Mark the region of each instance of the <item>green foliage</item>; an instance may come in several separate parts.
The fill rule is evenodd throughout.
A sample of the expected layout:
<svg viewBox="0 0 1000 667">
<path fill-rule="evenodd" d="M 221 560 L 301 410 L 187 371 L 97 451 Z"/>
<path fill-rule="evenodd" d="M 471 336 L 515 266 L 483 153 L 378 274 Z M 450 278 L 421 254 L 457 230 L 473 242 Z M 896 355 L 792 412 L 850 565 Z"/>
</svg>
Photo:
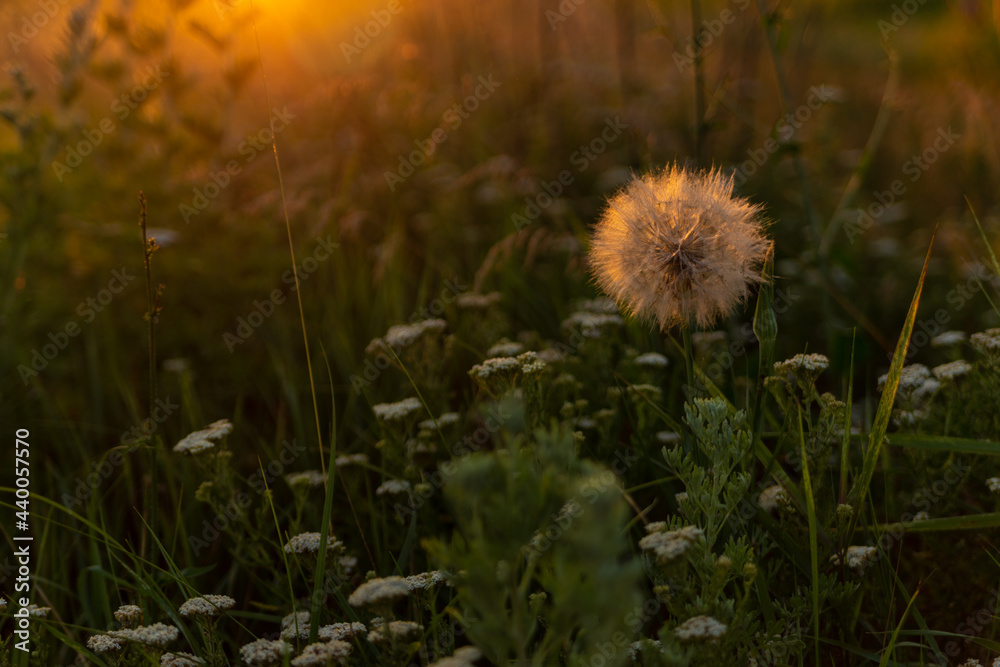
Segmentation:
<svg viewBox="0 0 1000 667">
<path fill-rule="evenodd" d="M 457 612 L 473 642 L 498 664 L 515 659 L 521 664 L 541 665 L 559 661 L 569 665 L 583 665 L 626 631 L 627 618 L 641 608 L 637 587 L 638 567 L 624 558 L 629 548 L 623 530 L 628 510 L 616 478 L 610 470 L 577 458 L 572 433 L 556 427 L 513 438 L 494 454 L 472 454 L 457 463 L 445 492 L 456 522 L 456 534 L 449 544 L 436 540 L 426 545 L 434 558 L 455 575 Z M 609 664 L 624 664 L 624 647 L 619 645 Z"/>
</svg>

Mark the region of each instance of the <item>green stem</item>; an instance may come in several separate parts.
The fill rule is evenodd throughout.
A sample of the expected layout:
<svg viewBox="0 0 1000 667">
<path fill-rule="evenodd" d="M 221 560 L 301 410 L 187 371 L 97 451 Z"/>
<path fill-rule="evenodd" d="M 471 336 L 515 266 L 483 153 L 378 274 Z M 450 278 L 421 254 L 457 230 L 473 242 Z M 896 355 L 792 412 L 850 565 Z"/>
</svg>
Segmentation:
<svg viewBox="0 0 1000 667">
<path fill-rule="evenodd" d="M 155 325 L 157 316 L 151 273 L 151 257 L 155 247 L 155 240 L 151 242 L 147 236 L 147 223 L 146 200 L 144 193 L 140 190 L 139 195 L 140 212 L 139 221 L 142 237 L 147 303 L 147 336 L 149 367 L 149 423 L 152 424 L 152 413 L 157 401 Z M 155 536 L 157 527 L 157 506 L 158 466 L 156 461 L 158 437 L 154 434 L 149 436 L 148 444 L 150 448 L 150 484 L 147 503 L 150 530 Z M 150 552 L 150 558 L 155 559 L 155 552 Z"/>
</svg>

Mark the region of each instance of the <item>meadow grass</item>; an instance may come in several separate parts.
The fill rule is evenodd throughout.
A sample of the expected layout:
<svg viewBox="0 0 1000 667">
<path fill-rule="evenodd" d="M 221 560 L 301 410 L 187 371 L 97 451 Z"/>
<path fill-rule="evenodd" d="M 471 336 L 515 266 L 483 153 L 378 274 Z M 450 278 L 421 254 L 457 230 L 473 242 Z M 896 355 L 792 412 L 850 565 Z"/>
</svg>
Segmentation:
<svg viewBox="0 0 1000 667">
<path fill-rule="evenodd" d="M 899 20 L 892 3 L 649 2 L 404 4 L 397 14 L 375 5 L 344 16 L 241 2 L 171 1 L 169 11 L 118 2 L 66 4 L 10 60 L 2 90 L 0 157 L 2 423 L 31 431 L 32 604 L 30 653 L 15 650 L 15 512 L 14 472 L 0 475 L 1 528 L 11 551 L 0 554 L 0 664 L 707 665 L 988 664 L 1000 655 L 995 624 L 1000 378 L 996 182 L 997 34 L 985 7 L 927 4 Z M 658 329 L 599 294 L 587 258 L 594 225 L 631 177 L 670 165 L 732 176 L 736 194 L 762 206 L 774 251 L 753 265 L 761 283 L 716 326 Z M 387 17 L 377 36 L 348 59 L 355 27 Z M 16 36 L 36 8 L 26 1 L 4 9 Z M 103 139 L 69 172 L 70 152 L 99 129 Z M 159 65 L 166 76 L 133 93 Z M 281 40 L 281 20 L 297 38 Z"/>
</svg>

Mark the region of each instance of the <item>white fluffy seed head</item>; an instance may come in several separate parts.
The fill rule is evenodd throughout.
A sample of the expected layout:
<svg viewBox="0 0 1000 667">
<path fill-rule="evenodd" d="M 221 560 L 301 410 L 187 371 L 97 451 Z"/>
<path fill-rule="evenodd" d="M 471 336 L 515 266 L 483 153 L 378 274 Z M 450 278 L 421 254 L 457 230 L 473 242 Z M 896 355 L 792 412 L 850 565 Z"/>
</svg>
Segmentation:
<svg viewBox="0 0 1000 667">
<path fill-rule="evenodd" d="M 639 317 L 656 321 L 662 330 L 691 321 L 705 328 L 727 313 L 748 294 L 748 285 L 761 281 L 760 268 L 771 248 L 771 243 L 764 236 L 759 207 L 742 198 L 732 196 L 733 183 L 719 172 L 694 173 L 675 165 L 660 172 L 635 178 L 610 201 L 594 232 L 589 261 L 600 288 L 626 310 Z"/>
</svg>

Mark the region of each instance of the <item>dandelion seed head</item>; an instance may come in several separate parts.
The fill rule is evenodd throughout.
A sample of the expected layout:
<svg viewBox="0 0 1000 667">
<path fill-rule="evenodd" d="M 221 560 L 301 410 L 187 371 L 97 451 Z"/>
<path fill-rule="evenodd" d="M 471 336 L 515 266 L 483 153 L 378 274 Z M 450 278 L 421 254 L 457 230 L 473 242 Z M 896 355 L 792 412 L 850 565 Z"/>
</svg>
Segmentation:
<svg viewBox="0 0 1000 667">
<path fill-rule="evenodd" d="M 746 296 L 748 285 L 761 281 L 759 269 L 772 245 L 764 236 L 759 207 L 732 194 L 733 182 L 717 171 L 696 174 L 676 165 L 659 172 L 633 179 L 621 192 L 611 199 L 595 230 L 590 257 L 593 272 L 601 289 L 627 311 L 642 318 L 655 320 L 662 330 L 693 320 L 704 329 L 727 313 Z"/>
<path fill-rule="evenodd" d="M 1000 477 L 993 477 L 986 480 L 986 484 L 989 491 L 996 493 L 1000 493 Z"/>
</svg>

